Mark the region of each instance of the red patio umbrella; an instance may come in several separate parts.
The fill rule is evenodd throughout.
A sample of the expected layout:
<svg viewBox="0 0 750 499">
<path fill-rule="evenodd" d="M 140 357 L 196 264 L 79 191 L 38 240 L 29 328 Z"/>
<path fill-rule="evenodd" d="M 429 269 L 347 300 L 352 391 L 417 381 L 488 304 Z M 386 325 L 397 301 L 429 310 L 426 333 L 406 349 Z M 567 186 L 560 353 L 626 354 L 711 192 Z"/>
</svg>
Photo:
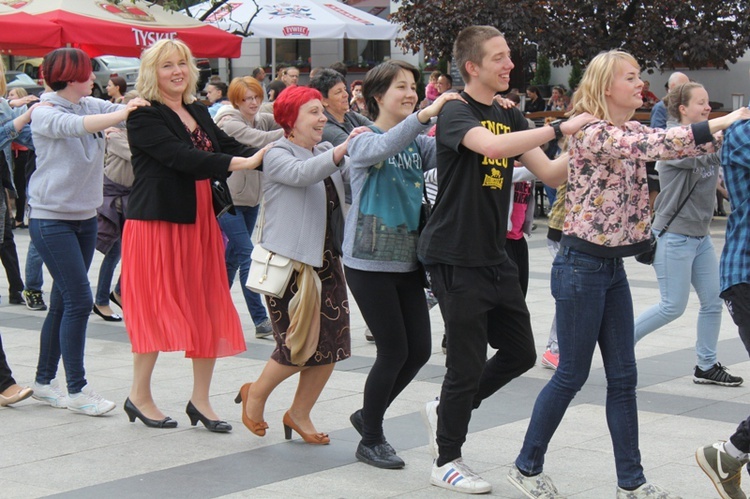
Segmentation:
<svg viewBox="0 0 750 499">
<path fill-rule="evenodd" d="M 31 15 L 0 4 L 0 52 L 27 55 L 43 55 L 51 50 L 59 47 L 61 43 L 61 27 L 46 20 L 36 18 Z"/>
<path fill-rule="evenodd" d="M 162 38 L 178 38 L 185 42 L 196 57 L 240 57 L 241 38 L 180 13 L 168 11 L 157 5 L 149 5 L 142 1 L 124 0 L 117 4 L 104 0 L 0 0 L 0 2 L 41 19 L 53 22 L 62 28 L 61 43 L 79 47 L 93 57 L 103 54 L 140 57 L 142 50 Z"/>
</svg>

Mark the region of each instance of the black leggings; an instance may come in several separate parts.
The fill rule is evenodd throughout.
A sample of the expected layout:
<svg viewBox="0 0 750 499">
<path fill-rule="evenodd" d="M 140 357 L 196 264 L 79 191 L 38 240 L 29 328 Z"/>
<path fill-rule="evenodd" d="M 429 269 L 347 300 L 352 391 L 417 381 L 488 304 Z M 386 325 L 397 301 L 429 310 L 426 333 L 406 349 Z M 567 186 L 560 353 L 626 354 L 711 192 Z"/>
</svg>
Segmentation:
<svg viewBox="0 0 750 499">
<path fill-rule="evenodd" d="M 429 316 L 420 272 L 396 273 L 363 271 L 345 267 L 347 283 L 374 338 L 377 351 L 376 358 L 365 383 L 363 409 L 364 429 L 362 441 L 363 445 L 374 445 L 384 441 L 383 422 L 385 411 L 393 401 L 413 379 L 431 355 L 431 336 Z"/>
</svg>

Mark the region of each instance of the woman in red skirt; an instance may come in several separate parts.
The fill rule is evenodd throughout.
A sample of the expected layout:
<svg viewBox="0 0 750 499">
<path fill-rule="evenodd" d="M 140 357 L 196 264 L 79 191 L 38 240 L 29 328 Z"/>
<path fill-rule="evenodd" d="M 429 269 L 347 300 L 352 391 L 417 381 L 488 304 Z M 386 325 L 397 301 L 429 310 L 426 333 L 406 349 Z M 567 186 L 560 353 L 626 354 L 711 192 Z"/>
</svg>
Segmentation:
<svg viewBox="0 0 750 499">
<path fill-rule="evenodd" d="M 135 178 L 130 197 L 122 244 L 122 303 L 134 354 L 134 381 L 124 408 L 132 423 L 137 418 L 149 427 L 174 428 L 178 422 L 162 414 L 152 398 L 151 377 L 159 351 L 184 351 L 193 363 L 194 386 L 186 411 L 193 426 L 199 421 L 210 431 L 227 432 L 232 428 L 214 412 L 209 401 L 209 388 L 217 357 L 234 355 L 246 349 L 240 321 L 229 292 L 221 233 L 212 208 L 211 178 L 225 181 L 228 172 L 258 168 L 264 152 L 244 146 L 215 127 L 206 108 L 193 97 L 198 74 L 187 46 L 178 40 L 162 40 L 144 52 L 136 89 L 152 105 L 140 113 L 130 115 L 127 125 Z"/>
</svg>

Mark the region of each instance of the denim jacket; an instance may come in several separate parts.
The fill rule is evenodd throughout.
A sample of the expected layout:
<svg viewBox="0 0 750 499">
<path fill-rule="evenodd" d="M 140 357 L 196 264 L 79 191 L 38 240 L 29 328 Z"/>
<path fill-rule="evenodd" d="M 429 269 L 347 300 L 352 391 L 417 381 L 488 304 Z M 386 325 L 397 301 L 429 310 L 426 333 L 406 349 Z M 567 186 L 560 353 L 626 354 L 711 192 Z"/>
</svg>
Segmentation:
<svg viewBox="0 0 750 499">
<path fill-rule="evenodd" d="M 0 98 L 0 149 L 4 153 L 7 167 L 9 171 L 8 177 L 13 181 L 13 169 L 11 143 L 15 142 L 27 147 L 33 149 L 32 137 L 29 124 L 25 125 L 20 132 L 16 131 L 13 122 L 14 119 L 26 112 L 27 107 L 11 108 L 7 100 Z"/>
</svg>

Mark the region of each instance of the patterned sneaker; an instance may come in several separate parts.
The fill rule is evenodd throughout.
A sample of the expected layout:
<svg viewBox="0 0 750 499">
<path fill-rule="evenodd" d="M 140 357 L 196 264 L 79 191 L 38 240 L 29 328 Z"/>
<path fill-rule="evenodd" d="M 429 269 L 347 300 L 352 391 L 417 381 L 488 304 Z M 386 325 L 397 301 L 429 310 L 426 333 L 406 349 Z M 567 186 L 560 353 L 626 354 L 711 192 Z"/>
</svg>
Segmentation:
<svg viewBox="0 0 750 499">
<path fill-rule="evenodd" d="M 551 349 L 547 349 L 544 353 L 542 357 L 541 362 L 542 367 L 549 369 L 556 370 L 558 366 L 559 360 L 559 354 L 552 353 Z"/>
<path fill-rule="evenodd" d="M 723 443 L 719 442 L 711 445 L 698 448 L 695 453 L 696 461 L 701 468 L 712 481 L 721 498 L 726 499 L 746 499 L 746 496 L 741 489 L 741 475 L 742 467 L 744 463 L 725 452 Z"/>
<path fill-rule="evenodd" d="M 731 375 L 726 371 L 729 369 L 719 363 L 717 363 L 709 369 L 704 371 L 697 366 L 695 368 L 693 381 L 697 384 L 715 384 L 723 386 L 740 386 L 743 382 L 743 378 Z"/>
<path fill-rule="evenodd" d="M 428 443 L 433 459 L 437 459 L 439 452 L 436 440 L 438 419 L 437 408 L 439 404 L 439 399 L 436 399 L 425 404 L 421 410 L 422 417 L 428 432 Z"/>
<path fill-rule="evenodd" d="M 115 403 L 105 399 L 96 393 L 87 384 L 80 393 L 74 395 L 68 394 L 66 404 L 68 409 L 74 412 L 81 413 L 92 416 L 100 416 L 114 409 Z"/>
<path fill-rule="evenodd" d="M 513 465 L 510 470 L 507 477 L 508 481 L 513 485 L 527 497 L 534 499 L 538 498 L 543 499 L 565 499 L 565 496 L 560 495 L 549 476 L 543 473 L 530 477 L 521 473 L 517 467 Z"/>
<path fill-rule="evenodd" d="M 59 387 L 56 380 L 52 380 L 49 384 L 45 385 L 34 382 L 33 387 L 33 392 L 32 397 L 35 399 L 45 403 L 55 408 L 65 409 L 67 407 L 66 402 L 67 397 L 65 392 Z"/>
<path fill-rule="evenodd" d="M 25 298 L 26 306 L 29 310 L 40 311 L 47 310 L 47 306 L 44 302 L 42 292 L 35 290 L 23 290 L 23 297 Z"/>
<path fill-rule="evenodd" d="M 617 492 L 616 499 L 681 499 L 681 497 L 673 494 L 658 486 L 646 482 L 635 490 L 631 491 L 625 490 L 618 487 Z"/>
<path fill-rule="evenodd" d="M 461 457 L 440 467 L 435 463 L 432 468 L 430 483 L 439 487 L 458 492 L 470 494 L 481 494 L 491 492 L 491 484 L 486 481 L 474 472 L 464 463 Z"/>
<path fill-rule="evenodd" d="M 272 325 L 270 318 L 266 318 L 263 322 L 255 326 L 255 338 L 264 338 L 272 334 L 273 334 L 273 330 Z"/>
</svg>

